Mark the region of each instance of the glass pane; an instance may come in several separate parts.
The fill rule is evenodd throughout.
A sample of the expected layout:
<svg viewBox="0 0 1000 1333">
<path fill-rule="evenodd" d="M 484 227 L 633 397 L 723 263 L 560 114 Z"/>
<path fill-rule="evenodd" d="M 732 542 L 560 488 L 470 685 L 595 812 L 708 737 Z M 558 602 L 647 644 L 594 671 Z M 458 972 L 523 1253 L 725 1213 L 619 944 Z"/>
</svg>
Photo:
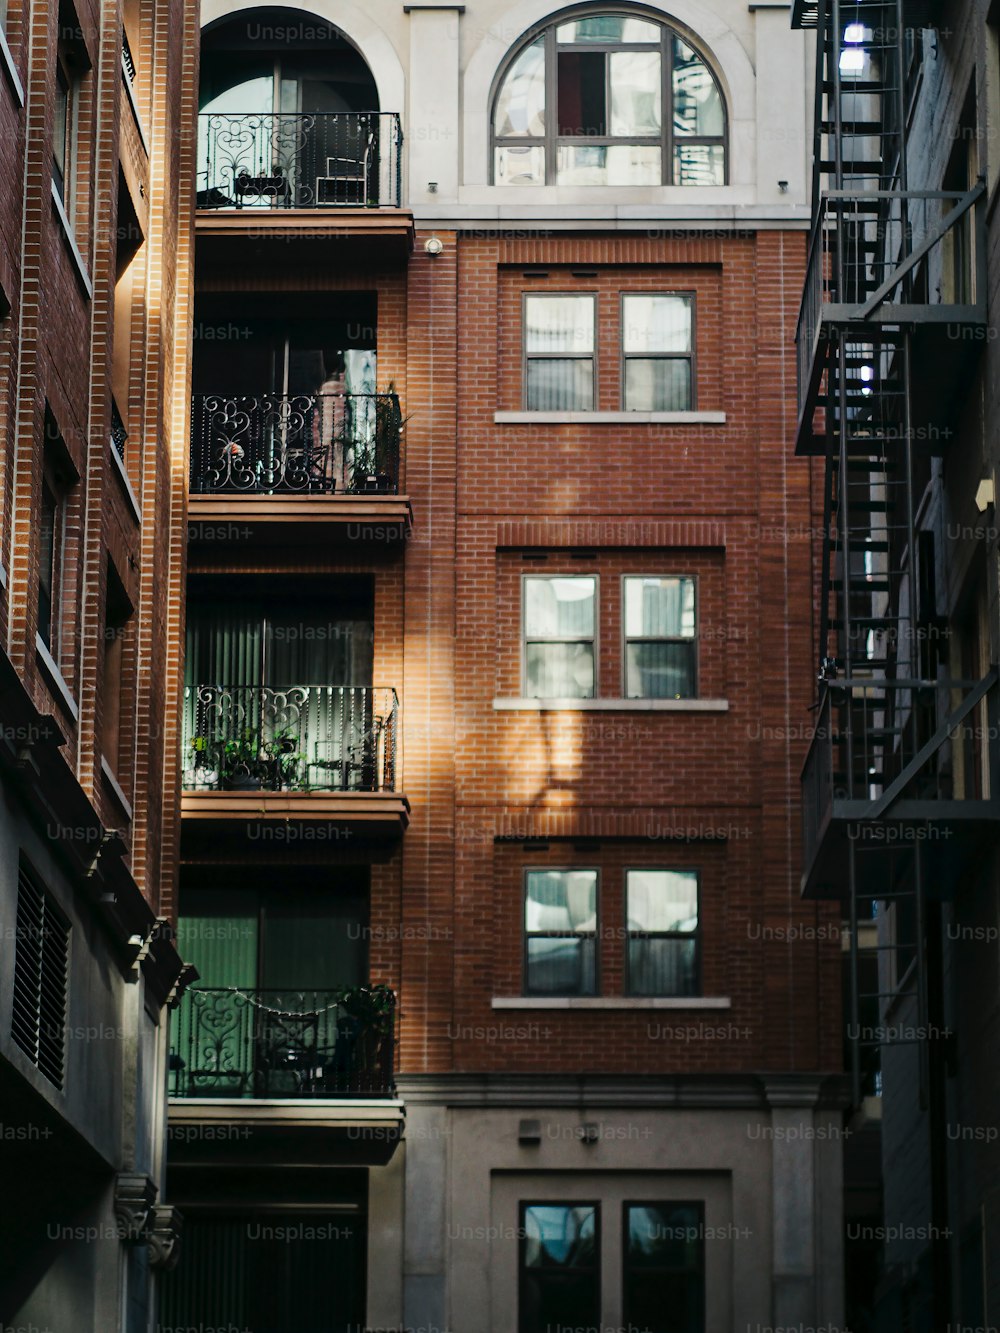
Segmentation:
<svg viewBox="0 0 1000 1333">
<path fill-rule="evenodd" d="M 695 582 L 690 578 L 633 576 L 625 579 L 625 637 L 695 637 Z"/>
<path fill-rule="evenodd" d="M 545 66 L 544 39 L 539 39 L 520 54 L 507 74 L 497 99 L 495 118 L 495 132 L 498 137 L 525 135 L 540 137 L 545 133 Z"/>
<path fill-rule="evenodd" d="M 594 649 L 592 643 L 529 643 L 526 648 L 526 696 L 532 698 L 594 698 Z"/>
<path fill-rule="evenodd" d="M 716 186 L 725 184 L 725 153 L 722 145 L 688 144 L 677 144 L 674 153 L 674 184 L 682 186 Z"/>
<path fill-rule="evenodd" d="M 629 294 L 623 297 L 623 319 L 622 336 L 623 350 L 628 353 L 683 353 L 692 351 L 692 297 L 682 294 L 668 293 L 652 295 Z"/>
<path fill-rule="evenodd" d="M 628 1325 L 655 1333 L 700 1333 L 704 1326 L 704 1257 L 702 1208 L 695 1204 L 657 1204 L 626 1206 L 627 1249 L 624 1267 L 625 1318 Z"/>
<path fill-rule="evenodd" d="M 527 362 L 526 405 L 528 411 L 578 411 L 585 412 L 593 410 L 593 360 L 576 360 L 570 359 L 550 360 L 533 358 Z"/>
<path fill-rule="evenodd" d="M 723 104 L 715 80 L 706 65 L 683 41 L 675 37 L 673 41 L 674 60 L 673 77 L 674 109 L 674 130 L 676 135 L 722 136 L 724 132 Z"/>
<path fill-rule="evenodd" d="M 524 1219 L 525 1244 L 524 1263 L 526 1268 L 535 1268 L 556 1266 L 564 1268 L 596 1268 L 596 1208 L 592 1205 L 532 1205 L 525 1208 Z"/>
<path fill-rule="evenodd" d="M 686 359 L 659 360 L 629 358 L 625 364 L 624 407 L 626 411 L 646 412 L 665 411 L 686 411 L 691 409 L 691 363 Z"/>
<path fill-rule="evenodd" d="M 661 80 L 659 51 L 644 52 L 617 52 L 610 55 L 611 108 L 611 135 L 627 137 L 646 135 L 659 135 L 661 128 Z"/>
<path fill-rule="evenodd" d="M 627 1205 L 627 1250 L 626 1263 L 628 1267 L 667 1268 L 698 1272 L 701 1264 L 701 1245 L 703 1232 L 702 1211 L 698 1204 L 688 1203 L 672 1204 Z"/>
<path fill-rule="evenodd" d="M 573 186 L 657 186 L 661 184 L 661 151 L 658 145 L 618 144 L 609 146 L 591 145 L 560 145 L 557 149 L 557 184 Z"/>
<path fill-rule="evenodd" d="M 591 136 L 604 136 L 607 132 L 606 85 L 606 55 L 600 52 L 559 51 L 557 62 L 558 134 L 570 137 Z"/>
<path fill-rule="evenodd" d="M 695 697 L 694 646 L 682 643 L 629 642 L 626 647 L 626 698 L 678 699 Z"/>
<path fill-rule="evenodd" d="M 560 145 L 557 149 L 557 160 L 556 183 L 560 185 L 582 186 L 601 185 L 607 185 L 607 148 L 602 146 L 570 146 Z"/>
<path fill-rule="evenodd" d="M 596 993 L 595 944 L 593 938 L 531 936 L 527 942 L 527 958 L 526 993 L 534 995 L 592 995 Z"/>
<path fill-rule="evenodd" d="M 530 871 L 526 877 L 525 914 L 525 929 L 530 932 L 539 930 L 577 932 L 594 931 L 596 924 L 597 872 L 592 870 L 576 871 Z"/>
<path fill-rule="evenodd" d="M 594 605 L 596 590 L 596 579 L 592 576 L 530 576 L 525 579 L 525 629 L 528 638 L 545 637 L 590 637 L 594 630 Z"/>
<path fill-rule="evenodd" d="M 694 931 L 698 923 L 698 881 L 696 873 L 665 870 L 630 870 L 627 874 L 627 918 L 629 930 L 649 932 L 670 931 Z"/>
<path fill-rule="evenodd" d="M 604 15 L 590 17 L 558 25 L 557 30 L 557 40 L 559 44 L 567 44 L 592 42 L 608 44 L 613 43 L 660 43 L 660 28 L 656 24 L 620 15 Z"/>
<path fill-rule="evenodd" d="M 497 185 L 545 185 L 545 171 L 544 148 L 540 145 L 524 146 L 502 145 L 495 148 L 495 167 L 494 180 Z"/>
<path fill-rule="evenodd" d="M 587 295 L 581 296 L 559 295 L 548 296 L 535 295 L 525 298 L 525 345 L 527 353 L 567 354 L 581 356 L 592 354 L 594 345 L 594 297 Z"/>
<path fill-rule="evenodd" d="M 629 939 L 629 989 L 632 994 L 655 996 L 689 996 L 697 994 L 696 958 L 697 942 L 695 938 L 689 939 L 639 938 Z"/>
</svg>

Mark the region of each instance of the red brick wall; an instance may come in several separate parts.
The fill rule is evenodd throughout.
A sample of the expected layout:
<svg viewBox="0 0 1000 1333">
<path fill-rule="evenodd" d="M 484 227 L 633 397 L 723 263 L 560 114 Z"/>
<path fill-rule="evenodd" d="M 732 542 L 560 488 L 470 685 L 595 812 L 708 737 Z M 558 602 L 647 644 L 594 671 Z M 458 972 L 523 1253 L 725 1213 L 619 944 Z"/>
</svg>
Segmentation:
<svg viewBox="0 0 1000 1333">
<path fill-rule="evenodd" d="M 407 1070 L 623 1070 L 832 1069 L 839 1065 L 839 948 L 835 910 L 799 901 L 798 777 L 811 720 L 815 517 L 810 466 L 792 458 L 795 324 L 805 245 L 802 233 L 523 237 L 442 235 L 444 254 L 429 261 L 419 239 L 408 278 L 407 475 L 417 529 L 406 555 L 404 732 L 405 784 L 414 811 L 403 849 L 402 922 L 423 925 L 424 938 L 402 941 L 402 1067 Z M 604 909 L 618 926 L 624 864 L 698 865 L 703 875 L 705 993 L 732 997 L 730 1011 L 495 1011 L 489 1000 L 521 993 L 520 883 L 525 864 L 600 866 Z M 600 695 L 620 694 L 619 578 L 625 572 L 695 572 L 701 593 L 700 694 L 728 699 L 728 713 L 496 711 L 494 696 L 520 694 L 520 574 L 597 572 L 600 582 Z M 620 390 L 617 292 L 687 289 L 697 291 L 698 408 L 726 412 L 726 424 L 497 425 L 493 413 L 521 407 L 520 291 L 574 287 L 599 292 L 598 407 L 615 410 Z M 601 941 L 602 994 L 621 995 L 621 940 Z M 651 1039 L 650 1026 L 674 1023 L 711 1028 L 703 1041 Z M 525 267 L 549 270 L 545 280 L 523 278 Z M 514 1034 L 481 1039 L 499 1024 Z M 544 565 L 524 557 L 546 550 Z M 548 844 L 526 854 L 524 841 Z"/>
</svg>

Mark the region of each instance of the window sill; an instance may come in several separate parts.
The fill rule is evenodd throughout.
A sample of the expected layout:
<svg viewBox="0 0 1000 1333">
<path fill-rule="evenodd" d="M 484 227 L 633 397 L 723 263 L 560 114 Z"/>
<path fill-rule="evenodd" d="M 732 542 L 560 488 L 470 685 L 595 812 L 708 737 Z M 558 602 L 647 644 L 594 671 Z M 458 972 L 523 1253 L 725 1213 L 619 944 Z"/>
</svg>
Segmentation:
<svg viewBox="0 0 1000 1333">
<path fill-rule="evenodd" d="M 120 457 L 116 448 L 111 443 L 110 448 L 110 454 L 116 469 L 119 479 L 122 484 L 127 499 L 130 505 L 137 524 L 141 526 L 142 520 L 141 508 L 133 489 L 124 464 Z"/>
<path fill-rule="evenodd" d="M 37 656 L 45 674 L 65 707 L 75 722 L 79 717 L 78 706 L 74 697 L 58 666 L 40 635 L 36 632 L 35 643 Z"/>
<path fill-rule="evenodd" d="M 694 996 L 690 997 L 644 997 L 634 996 L 592 997 L 501 997 L 493 996 L 490 1004 L 494 1010 L 520 1010 L 529 1009 L 562 1010 L 578 1009 L 583 1010 L 727 1010 L 731 1008 L 731 997 Z"/>
<path fill-rule="evenodd" d="M 101 761 L 101 771 L 103 776 L 127 818 L 131 821 L 133 814 L 132 807 L 106 758 L 102 754 Z"/>
<path fill-rule="evenodd" d="M 67 215 L 63 202 L 53 181 L 51 185 L 51 196 L 75 265 L 77 272 L 88 298 L 93 298 L 93 286 L 83 258 L 77 245 L 72 226 Z"/>
<path fill-rule="evenodd" d="M 493 710 L 498 711 L 579 711 L 657 712 L 703 713 L 724 713 L 729 711 L 729 702 L 725 699 L 653 699 L 599 698 L 589 699 L 567 698 L 538 698 L 510 697 L 493 699 Z"/>
<path fill-rule="evenodd" d="M 621 425 L 666 424 L 684 425 L 691 424 L 726 424 L 726 412 L 718 411 L 641 412 L 617 411 L 569 412 L 547 411 L 499 411 L 494 413 L 494 424 L 560 424 Z"/>
<path fill-rule="evenodd" d="M 3 28 L 0 25 L 0 55 L 13 91 L 20 107 L 25 106 L 25 95 Z"/>
</svg>

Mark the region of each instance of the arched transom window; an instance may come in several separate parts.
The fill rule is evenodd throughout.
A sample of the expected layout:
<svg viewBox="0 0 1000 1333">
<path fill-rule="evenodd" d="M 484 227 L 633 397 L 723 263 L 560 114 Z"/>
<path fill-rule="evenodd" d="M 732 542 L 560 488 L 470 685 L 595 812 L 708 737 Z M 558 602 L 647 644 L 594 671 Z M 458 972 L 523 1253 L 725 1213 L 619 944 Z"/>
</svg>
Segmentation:
<svg viewBox="0 0 1000 1333">
<path fill-rule="evenodd" d="M 508 66 L 497 91 L 493 117 L 493 180 L 497 185 L 642 186 L 671 185 L 720 185 L 726 182 L 725 104 L 708 65 L 680 35 L 664 24 L 628 13 L 586 14 L 554 23 L 521 48 Z"/>
</svg>

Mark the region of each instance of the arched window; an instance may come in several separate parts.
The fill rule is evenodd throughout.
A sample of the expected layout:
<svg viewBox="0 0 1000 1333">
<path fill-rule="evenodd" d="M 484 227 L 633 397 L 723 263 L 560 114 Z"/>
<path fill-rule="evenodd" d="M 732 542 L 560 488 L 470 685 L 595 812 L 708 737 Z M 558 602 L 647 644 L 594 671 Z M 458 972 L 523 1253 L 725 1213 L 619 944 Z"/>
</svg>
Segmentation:
<svg viewBox="0 0 1000 1333">
<path fill-rule="evenodd" d="M 493 109 L 493 181 L 499 185 L 608 185 L 613 186 L 720 185 L 726 182 L 726 117 L 722 94 L 707 64 L 679 34 L 656 20 L 627 13 L 601 13 L 560 20 L 530 38 L 511 59 L 499 84 Z"/>
</svg>

